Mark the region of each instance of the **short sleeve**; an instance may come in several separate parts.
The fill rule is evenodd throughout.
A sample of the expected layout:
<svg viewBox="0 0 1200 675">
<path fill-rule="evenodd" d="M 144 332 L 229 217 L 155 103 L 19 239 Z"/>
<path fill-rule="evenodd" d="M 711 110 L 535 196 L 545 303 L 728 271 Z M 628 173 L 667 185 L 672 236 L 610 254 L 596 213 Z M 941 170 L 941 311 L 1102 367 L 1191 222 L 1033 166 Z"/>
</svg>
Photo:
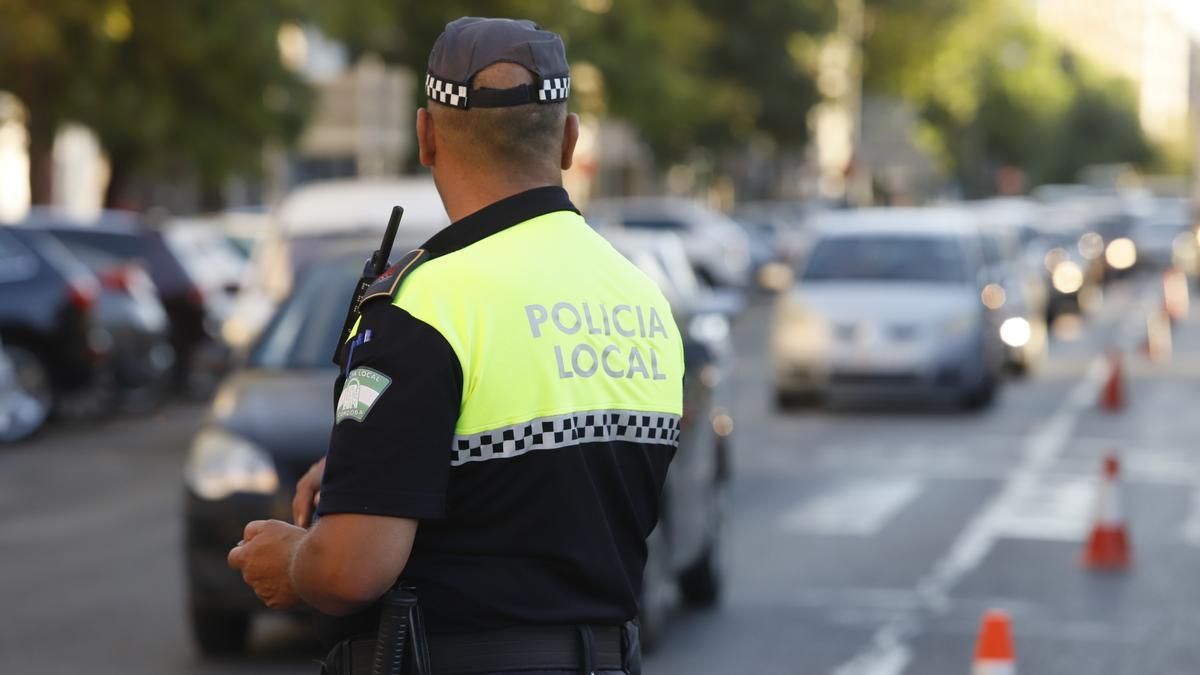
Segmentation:
<svg viewBox="0 0 1200 675">
<path fill-rule="evenodd" d="M 460 407 L 463 371 L 451 346 L 439 331 L 390 303 L 376 302 L 365 309 L 355 338 L 348 347 L 348 365 L 339 379 L 341 386 L 336 400 L 335 419 L 317 513 L 358 513 L 422 519 L 439 519 L 445 517 L 452 442 Z"/>
</svg>

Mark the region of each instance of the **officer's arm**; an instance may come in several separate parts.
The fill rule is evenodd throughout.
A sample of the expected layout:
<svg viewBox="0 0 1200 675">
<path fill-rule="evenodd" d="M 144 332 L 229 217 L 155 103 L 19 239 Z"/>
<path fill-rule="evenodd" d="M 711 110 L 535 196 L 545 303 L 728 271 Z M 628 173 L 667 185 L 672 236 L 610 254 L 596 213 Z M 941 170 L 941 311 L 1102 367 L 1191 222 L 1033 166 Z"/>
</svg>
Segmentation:
<svg viewBox="0 0 1200 675">
<path fill-rule="evenodd" d="M 292 555 L 290 573 L 293 589 L 309 604 L 326 614 L 345 614 L 362 608 L 380 598 L 399 577 L 408 560 L 419 521 L 445 518 L 451 449 L 462 391 L 462 372 L 454 350 L 437 330 L 389 302 L 377 301 L 366 305 L 342 383 L 321 488 L 317 524 L 307 533 Z"/>
<path fill-rule="evenodd" d="M 324 614 L 345 615 L 364 609 L 384 594 L 400 575 L 408 559 L 417 528 L 417 520 L 384 516 L 338 513 L 324 516 L 308 533 L 297 547 L 291 563 L 290 574 L 293 588 L 306 603 Z"/>
</svg>

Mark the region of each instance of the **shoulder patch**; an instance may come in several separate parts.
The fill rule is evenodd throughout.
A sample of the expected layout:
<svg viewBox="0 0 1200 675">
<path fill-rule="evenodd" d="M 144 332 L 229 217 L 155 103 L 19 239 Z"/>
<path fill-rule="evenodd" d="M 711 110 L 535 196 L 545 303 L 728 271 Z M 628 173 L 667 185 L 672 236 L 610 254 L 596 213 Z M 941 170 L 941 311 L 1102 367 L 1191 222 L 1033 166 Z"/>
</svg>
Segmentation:
<svg viewBox="0 0 1200 675">
<path fill-rule="evenodd" d="M 405 278 L 422 263 L 429 259 L 429 253 L 424 249 L 414 249 L 403 256 L 394 264 L 390 267 L 367 288 L 360 304 L 360 308 L 369 301 L 379 298 L 392 298 Z"/>
<path fill-rule="evenodd" d="M 336 406 L 335 424 L 350 419 L 361 422 L 365 419 L 378 399 L 391 384 L 391 378 L 371 368 L 359 367 L 351 371 L 346 378 Z"/>
</svg>

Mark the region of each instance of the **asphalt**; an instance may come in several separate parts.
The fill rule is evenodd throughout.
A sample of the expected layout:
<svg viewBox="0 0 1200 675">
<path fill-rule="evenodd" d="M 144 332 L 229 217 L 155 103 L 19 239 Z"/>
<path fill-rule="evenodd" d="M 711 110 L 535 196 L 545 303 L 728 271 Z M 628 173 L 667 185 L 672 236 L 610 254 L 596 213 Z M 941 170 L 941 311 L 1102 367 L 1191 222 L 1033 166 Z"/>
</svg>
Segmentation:
<svg viewBox="0 0 1200 675">
<path fill-rule="evenodd" d="M 736 327 L 737 365 L 726 372 L 736 429 L 726 596 L 719 609 L 677 612 L 661 649 L 647 656 L 647 674 L 721 674 L 945 675 L 969 672 L 980 616 L 990 608 L 1006 609 L 1012 617 L 1019 668 L 1022 673 L 1164 675 L 1200 672 L 1200 463 L 1193 448 L 1200 426 L 1200 313 L 1176 327 L 1173 357 L 1153 364 L 1137 352 L 1156 285 L 1148 279 L 1111 289 L 1103 307 L 1078 330 L 1053 344 L 1050 360 L 1029 378 L 1010 382 L 991 409 L 978 413 L 878 406 L 776 411 L 764 352 L 770 304 L 756 304 Z M 173 406 L 150 418 L 53 429 L 27 444 L 0 449 L 0 619 L 0 673 L 312 673 L 317 652 L 303 625 L 275 617 L 259 621 L 247 657 L 206 662 L 191 644 L 184 607 L 179 471 L 191 436 L 206 414 L 202 406 Z M 1124 573 L 1095 573 L 1080 567 L 1080 550 L 1091 519 L 1100 462 L 1108 452 L 1119 452 L 1124 466 L 1124 505 L 1134 543 L 1134 566 Z M 1112 344 L 1129 347 L 1127 408 L 1114 415 L 1094 405 L 1103 375 L 1096 359 Z"/>
</svg>

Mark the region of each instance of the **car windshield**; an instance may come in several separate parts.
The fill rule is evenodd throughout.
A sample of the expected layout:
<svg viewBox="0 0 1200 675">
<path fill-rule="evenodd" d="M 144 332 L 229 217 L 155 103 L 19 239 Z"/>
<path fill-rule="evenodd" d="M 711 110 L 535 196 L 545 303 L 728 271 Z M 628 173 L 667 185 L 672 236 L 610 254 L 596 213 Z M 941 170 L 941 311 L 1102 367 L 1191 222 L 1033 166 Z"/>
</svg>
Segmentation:
<svg viewBox="0 0 1200 675">
<path fill-rule="evenodd" d="M 315 263 L 307 268 L 295 290 L 273 318 L 251 353 L 249 363 L 252 367 L 268 369 L 310 369 L 331 367 L 330 359 L 345 317 L 348 300 L 361 271 L 362 263 L 351 258 Z"/>
<path fill-rule="evenodd" d="M 814 248 L 802 277 L 804 281 L 813 282 L 828 281 L 904 281 L 946 283 L 963 283 L 967 280 L 963 249 L 956 239 L 944 237 L 898 236 L 839 236 L 821 240 Z"/>
</svg>

